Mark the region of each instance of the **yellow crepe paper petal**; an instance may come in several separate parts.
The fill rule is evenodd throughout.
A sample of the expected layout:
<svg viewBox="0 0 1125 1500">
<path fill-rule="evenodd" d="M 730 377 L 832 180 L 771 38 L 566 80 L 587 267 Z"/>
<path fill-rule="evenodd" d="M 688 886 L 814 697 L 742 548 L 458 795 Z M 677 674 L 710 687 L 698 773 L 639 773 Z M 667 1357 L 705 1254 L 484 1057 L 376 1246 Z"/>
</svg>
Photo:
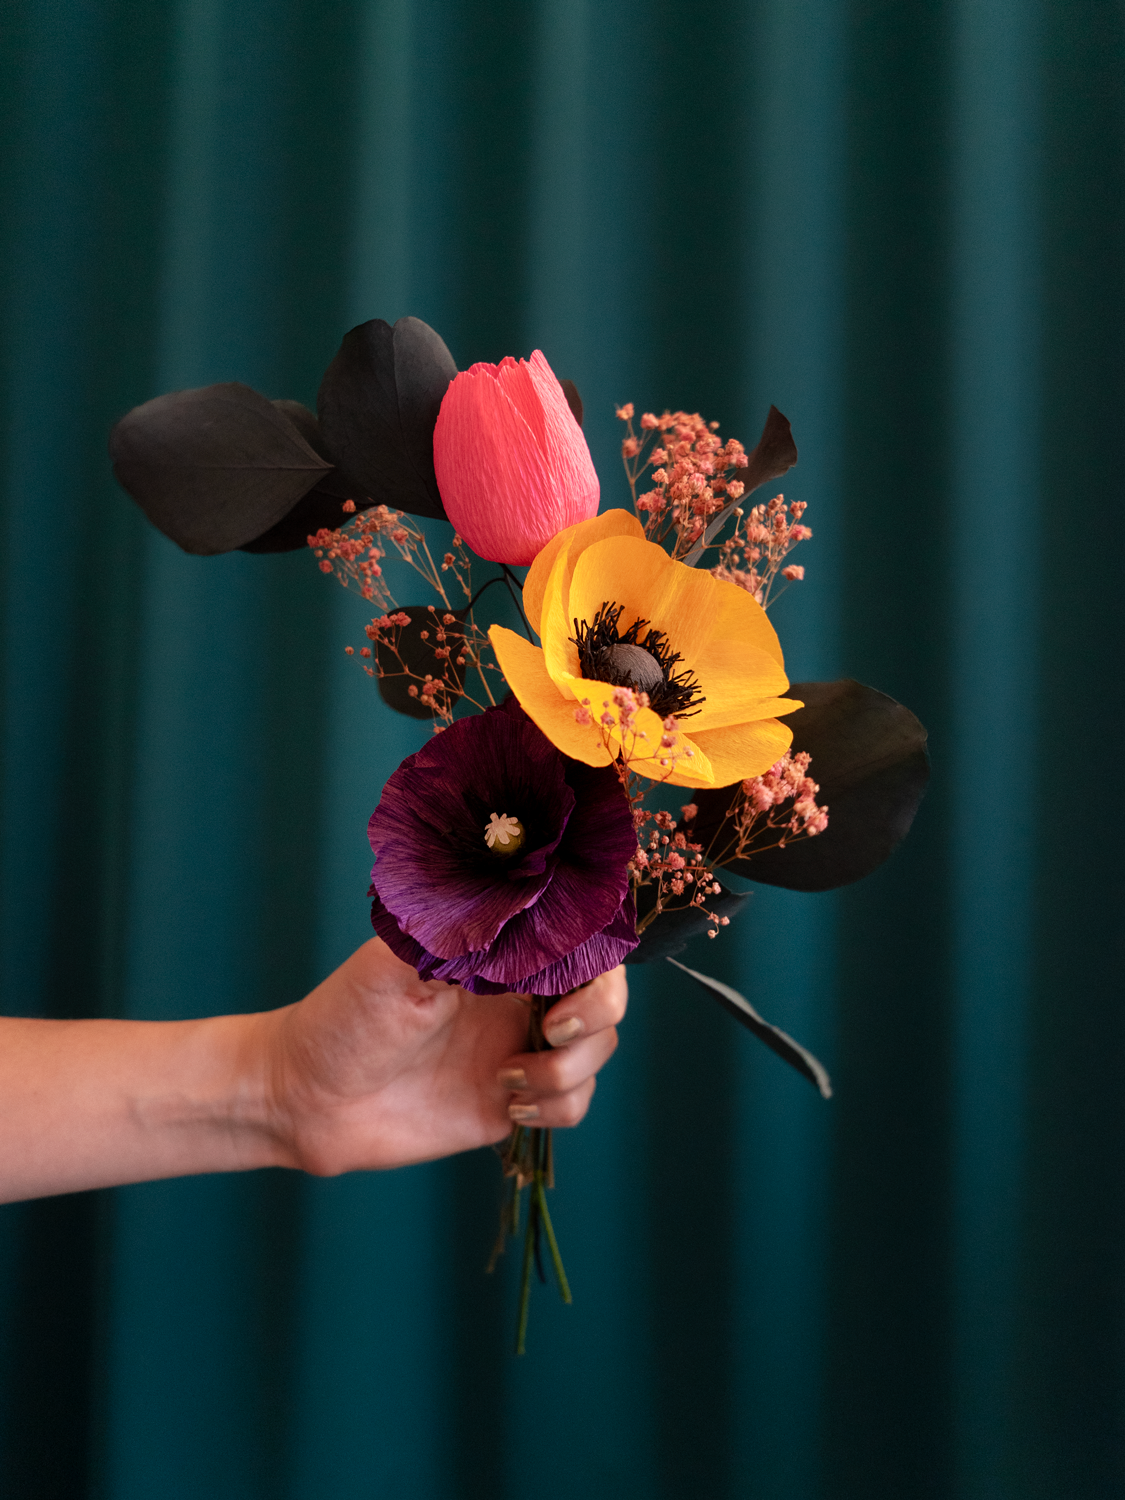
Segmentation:
<svg viewBox="0 0 1125 1500">
<path fill-rule="evenodd" d="M 713 640 L 739 639 L 766 651 L 783 668 L 783 654 L 777 634 L 764 609 L 746 590 L 726 580 L 712 579 L 717 588 L 714 597 L 714 623 Z"/>
<path fill-rule="evenodd" d="M 663 721 L 650 709 L 637 709 L 633 721 L 633 730 L 623 737 L 618 730 L 605 726 L 612 742 L 621 749 L 629 761 L 649 759 L 658 753 L 663 732 Z M 571 695 L 574 705 L 589 698 L 589 709 L 595 720 L 599 720 L 602 713 L 607 712 L 619 719 L 620 713 L 613 701 L 614 686 L 568 674 L 564 677 L 554 679 L 557 689 Z"/>
<path fill-rule="evenodd" d="M 558 552 L 544 590 L 541 617 L 541 634 L 547 671 L 557 682 L 579 673 L 579 658 L 577 648 L 571 638 L 572 626 L 568 612 L 569 582 L 573 566 L 565 546 Z"/>
<path fill-rule="evenodd" d="M 708 758 L 714 778 L 713 782 L 698 779 L 683 761 L 679 763 L 676 775 L 670 778 L 674 784 L 691 787 L 728 786 L 744 779 L 763 774 L 788 750 L 792 742 L 792 730 L 776 719 L 764 719 L 759 721 L 698 733 L 698 747 Z"/>
<path fill-rule="evenodd" d="M 662 750 L 651 770 L 645 762 L 630 762 L 631 768 L 644 775 L 678 786 L 709 787 L 717 785 L 710 759 L 699 739 L 684 733 L 682 729 L 677 731 L 675 743 L 670 749 Z M 661 759 L 668 759 L 669 766 L 660 765 Z"/>
<path fill-rule="evenodd" d="M 634 515 L 622 509 L 613 509 L 589 520 L 567 528 L 556 535 L 538 554 L 531 565 L 523 586 L 523 606 L 526 617 L 534 630 L 542 637 L 541 622 L 544 594 L 549 576 L 561 551 L 567 550 L 573 560 L 591 540 L 596 541 L 617 535 L 644 538 L 643 527 Z"/>
<path fill-rule="evenodd" d="M 804 706 L 802 701 L 786 697 L 766 698 L 731 705 L 710 715 L 704 712 L 681 721 L 684 726 L 696 738 L 712 731 L 738 725 L 779 718 L 794 712 Z"/>
<path fill-rule="evenodd" d="M 690 771 L 693 785 L 712 785 L 710 760 L 695 735 L 685 733 L 682 725 L 677 729 L 675 745 L 667 749 L 663 745 L 664 728 L 662 719 L 651 710 L 642 708 L 635 711 L 631 730 L 624 733 L 616 726 L 601 726 L 614 756 L 620 755 L 639 774 L 656 779 L 666 779 L 672 784 L 682 784 L 670 769 L 672 764 Z M 614 686 L 568 674 L 560 679 L 552 679 L 557 690 L 569 696 L 568 708 L 573 717 L 574 708 L 584 704 L 599 725 L 604 711 L 619 719 L 620 713 L 613 700 Z M 661 765 L 664 760 L 670 761 L 668 766 Z"/>
<path fill-rule="evenodd" d="M 623 604 L 622 629 L 641 618 L 667 634 L 673 651 L 679 652 L 687 666 L 711 638 L 714 630 L 716 589 L 721 585 L 708 574 L 673 562 L 659 545 L 629 537 L 615 537 L 588 546 L 574 564 L 566 616 L 592 622 L 602 603 Z"/>
<path fill-rule="evenodd" d="M 575 700 L 563 695 L 546 670 L 543 651 L 504 626 L 492 625 L 489 631 L 489 638 L 504 676 L 523 709 L 548 739 L 566 755 L 590 765 L 603 766 L 611 763 L 612 758 L 606 749 L 599 730 L 594 725 L 580 726 L 574 718 Z"/>
<path fill-rule="evenodd" d="M 692 734 L 702 730 L 791 712 L 796 705 L 795 701 L 782 704 L 782 696 L 789 684 L 785 672 L 768 652 L 735 639 L 711 642 L 691 664 L 705 695 L 699 711 L 690 718 L 689 725 Z"/>
<path fill-rule="evenodd" d="M 761 606 L 742 588 L 671 560 L 662 548 L 646 540 L 639 522 L 627 511 L 612 511 L 560 533 L 535 559 L 524 589 L 525 611 L 543 639 L 542 651 L 500 626 L 489 631 L 502 670 L 525 711 L 561 751 L 591 765 L 605 765 L 620 752 L 640 775 L 686 787 L 726 786 L 766 771 L 790 746 L 793 734 L 778 718 L 802 705 L 783 695 L 788 686 L 779 641 Z M 623 631 L 640 618 L 663 632 L 682 669 L 695 674 L 702 696 L 698 711 L 678 721 L 673 755 L 660 744 L 664 723 L 652 710 L 638 710 L 632 735 L 597 722 L 606 709 L 616 717 L 612 686 L 582 678 L 574 620 L 591 623 L 603 605 L 623 606 L 619 627 Z M 579 726 L 573 715 L 586 698 L 593 723 Z"/>
</svg>

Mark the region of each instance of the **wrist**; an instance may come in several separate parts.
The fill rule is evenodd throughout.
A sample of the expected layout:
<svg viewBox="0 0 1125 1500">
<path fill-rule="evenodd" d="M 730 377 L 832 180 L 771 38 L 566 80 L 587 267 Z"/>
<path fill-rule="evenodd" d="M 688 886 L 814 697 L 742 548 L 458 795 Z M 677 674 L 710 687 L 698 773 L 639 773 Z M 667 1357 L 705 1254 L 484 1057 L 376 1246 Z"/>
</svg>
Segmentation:
<svg viewBox="0 0 1125 1500">
<path fill-rule="evenodd" d="M 292 1165 L 282 1116 L 274 1104 L 271 1043 L 275 1012 L 210 1017 L 189 1023 L 170 1023 L 185 1028 L 180 1037 L 162 1036 L 172 1042 L 167 1072 L 153 1068 L 143 1089 L 134 1100 L 132 1112 L 141 1132 L 149 1139 L 154 1156 L 164 1158 L 168 1169 L 159 1175 L 246 1170 L 267 1166 Z"/>
</svg>

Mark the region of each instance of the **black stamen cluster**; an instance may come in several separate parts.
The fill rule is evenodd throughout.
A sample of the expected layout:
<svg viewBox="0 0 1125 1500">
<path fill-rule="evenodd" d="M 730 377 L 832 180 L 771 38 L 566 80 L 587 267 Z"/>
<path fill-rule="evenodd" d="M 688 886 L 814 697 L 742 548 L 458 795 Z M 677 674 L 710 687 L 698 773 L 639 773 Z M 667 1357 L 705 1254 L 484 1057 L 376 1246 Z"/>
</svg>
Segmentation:
<svg viewBox="0 0 1125 1500">
<path fill-rule="evenodd" d="M 682 719 L 699 712 L 705 696 L 691 670 L 674 671 L 676 664 L 682 661 L 682 656 L 672 651 L 665 632 L 650 628 L 647 620 L 638 619 L 622 632 L 619 625 L 625 606 L 604 602 L 591 622 L 574 620 L 576 635 L 570 639 L 578 649 L 581 672 L 585 678 L 636 689 L 640 686 L 627 669 L 623 671 L 614 661 L 612 648 L 623 645 L 641 648 L 651 656 L 661 671 L 662 682 L 655 690 L 646 686 L 651 709 L 663 718 L 672 715 Z"/>
</svg>

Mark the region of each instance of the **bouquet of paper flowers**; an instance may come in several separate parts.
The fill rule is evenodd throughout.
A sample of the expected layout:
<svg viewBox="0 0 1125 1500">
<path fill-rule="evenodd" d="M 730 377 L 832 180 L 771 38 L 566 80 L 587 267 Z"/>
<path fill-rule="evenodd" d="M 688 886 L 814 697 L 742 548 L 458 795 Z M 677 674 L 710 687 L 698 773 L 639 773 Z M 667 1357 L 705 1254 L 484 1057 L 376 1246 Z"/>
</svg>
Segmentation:
<svg viewBox="0 0 1125 1500">
<path fill-rule="evenodd" d="M 110 447 L 118 479 L 160 529 L 191 554 L 310 548 L 321 570 L 366 601 L 365 644 L 347 648 L 390 708 L 431 723 L 432 735 L 391 774 L 370 820 L 372 927 L 421 977 L 454 983 L 473 993 L 527 995 L 530 1048 L 546 1048 L 541 1021 L 548 1004 L 621 962 L 670 961 L 828 1097 L 830 1080 L 818 1061 L 728 985 L 681 964 L 675 956 L 697 935 L 717 936 L 746 900 L 731 878 L 818 892 L 859 879 L 884 861 L 908 830 L 929 776 L 923 728 L 903 705 L 854 681 L 789 684 L 769 605 L 805 572 L 790 556 L 810 535 L 803 502 L 749 498 L 797 462 L 789 422 L 773 407 L 751 453 L 697 414 L 618 409 L 630 506 L 603 510 L 575 385 L 556 378 L 542 353 L 458 372 L 442 339 L 417 318 L 362 323 L 346 335 L 320 386 L 316 413 L 233 382 L 161 396 L 129 412 L 115 427 Z M 571 1300 L 545 1196 L 554 1179 L 550 1131 L 517 1124 L 501 1153 L 507 1188 L 496 1251 L 524 1226 L 518 1348 L 523 1349 L 532 1272 L 545 1241 L 564 1299 Z M 513 600 L 523 631 L 482 622 L 482 601 L 497 582 Z M 402 604 L 392 589 L 394 572 L 423 580 L 430 598 Z M 447 547 L 431 546 L 426 519 L 453 525 Z"/>
</svg>

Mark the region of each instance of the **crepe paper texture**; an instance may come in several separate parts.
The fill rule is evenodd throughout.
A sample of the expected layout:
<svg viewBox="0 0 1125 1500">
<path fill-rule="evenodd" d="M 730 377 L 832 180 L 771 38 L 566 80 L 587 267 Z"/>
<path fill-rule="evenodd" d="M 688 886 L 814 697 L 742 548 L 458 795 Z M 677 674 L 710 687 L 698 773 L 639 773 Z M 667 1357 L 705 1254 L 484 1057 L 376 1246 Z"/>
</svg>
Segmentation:
<svg viewBox="0 0 1125 1500">
<path fill-rule="evenodd" d="M 527 565 L 559 531 L 597 514 L 600 485 L 587 444 L 564 389 L 541 352 L 536 349 L 529 360 L 504 359 L 499 365 L 478 363 L 456 376 L 443 399 L 432 438 L 437 481 L 449 520 L 479 558 L 509 565 Z"/>
<path fill-rule="evenodd" d="M 408 759 L 391 775 L 368 827 L 376 862 L 372 874 L 372 921 L 378 935 L 425 979 L 438 978 L 476 993 L 563 994 L 616 966 L 637 943 L 627 860 L 636 846 L 632 814 L 616 773 L 565 759 L 514 704 L 457 721 Z M 506 860 L 487 838 L 495 816 L 519 821 L 525 836 Z"/>
<path fill-rule="evenodd" d="M 153 523 L 184 550 L 195 555 L 212 555 L 238 548 L 267 532 L 332 471 L 333 465 L 313 448 L 284 409 L 238 381 L 162 395 L 132 410 L 114 427 L 109 445 L 115 476 Z"/>
<path fill-rule="evenodd" d="M 382 319 L 372 319 L 350 330 L 322 378 L 317 400 L 320 427 L 333 458 L 353 479 L 371 503 L 382 504 L 419 516 L 439 519 L 445 514 L 434 471 L 433 429 L 443 399 L 457 368 L 442 338 L 418 318 L 405 317 L 392 326 Z"/>
<path fill-rule="evenodd" d="M 116 475 L 155 525 L 187 552 L 279 551 L 307 543 L 320 570 L 365 601 L 364 644 L 344 647 L 393 710 L 430 724 L 433 736 L 391 774 L 369 822 L 371 923 L 386 945 L 424 979 L 456 984 L 477 995 L 517 994 L 527 1002 L 529 1049 L 545 1050 L 544 1017 L 552 1002 L 618 965 L 667 959 L 828 1099 L 832 1085 L 820 1062 L 728 985 L 676 960 L 692 940 L 717 937 L 751 897 L 724 882 L 741 879 L 815 893 L 862 879 L 890 856 L 910 827 L 930 775 L 924 727 L 902 704 L 856 681 L 790 684 L 768 608 L 806 573 L 792 551 L 812 538 L 802 499 L 747 499 L 798 461 L 788 418 L 772 406 L 752 452 L 697 412 L 615 410 L 627 431 L 620 448 L 633 509 L 599 511 L 600 485 L 581 426 L 583 406 L 574 382 L 558 380 L 542 352 L 459 371 L 435 330 L 411 317 L 363 322 L 346 333 L 320 384 L 316 415 L 298 402 L 271 399 L 236 382 L 160 396 L 122 417 L 110 440 Z M 499 1157 L 507 1186 L 492 1265 L 511 1235 L 523 1234 L 516 1350 L 525 1350 L 532 1273 L 548 1254 L 564 1302 L 572 1296 L 545 1199 L 555 1180 L 551 1130 L 516 1123 Z M 526 634 L 478 618 L 476 605 L 494 584 L 508 591 Z M 398 604 L 394 574 L 405 571 L 434 591 L 435 603 Z M 454 532 L 431 550 L 423 519 L 448 520 Z M 676 816 L 666 805 L 668 787 L 690 789 Z M 482 582 L 474 573 L 481 560 L 501 566 Z"/>
<path fill-rule="evenodd" d="M 562 751 L 591 765 L 610 765 L 620 757 L 637 774 L 685 787 L 725 786 L 764 771 L 787 750 L 792 732 L 776 717 L 800 707 L 799 701 L 782 696 L 788 687 L 779 640 L 762 607 L 744 590 L 672 560 L 662 547 L 646 540 L 639 520 L 619 509 L 564 531 L 535 559 L 524 588 L 525 611 L 544 642 L 540 649 L 504 627 L 493 626 L 489 634 L 502 672 L 527 713 Z M 622 645 L 636 645 L 661 672 L 644 688 L 635 672 L 614 672 Z M 641 688 L 646 701 L 629 717 L 613 711 L 612 687 Z"/>
</svg>

